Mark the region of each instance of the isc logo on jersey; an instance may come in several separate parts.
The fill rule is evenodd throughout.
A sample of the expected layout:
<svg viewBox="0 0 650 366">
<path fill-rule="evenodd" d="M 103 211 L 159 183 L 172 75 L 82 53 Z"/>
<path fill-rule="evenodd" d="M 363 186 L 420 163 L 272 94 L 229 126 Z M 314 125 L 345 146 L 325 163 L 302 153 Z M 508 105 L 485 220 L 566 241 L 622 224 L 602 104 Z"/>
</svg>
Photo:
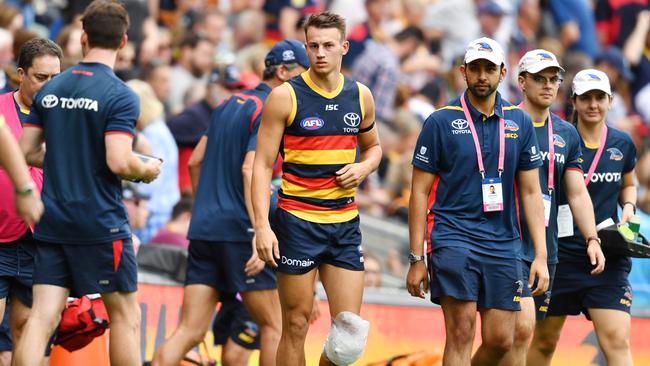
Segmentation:
<svg viewBox="0 0 650 366">
<path fill-rule="evenodd" d="M 98 102 L 92 99 L 80 97 L 81 98 L 74 98 L 58 97 L 52 94 L 48 94 L 43 97 L 41 101 L 41 105 L 45 108 L 50 109 L 58 106 L 62 109 L 80 109 L 89 110 L 97 112 L 98 110 Z"/>
<path fill-rule="evenodd" d="M 321 118 L 315 117 L 307 117 L 300 122 L 301 127 L 306 130 L 317 130 L 323 127 L 325 123 L 324 122 Z"/>
<path fill-rule="evenodd" d="M 452 134 L 471 134 L 471 132 L 468 128 L 469 126 L 468 122 L 464 119 L 456 119 L 451 122 L 451 126 L 453 129 L 451 130 Z"/>
</svg>

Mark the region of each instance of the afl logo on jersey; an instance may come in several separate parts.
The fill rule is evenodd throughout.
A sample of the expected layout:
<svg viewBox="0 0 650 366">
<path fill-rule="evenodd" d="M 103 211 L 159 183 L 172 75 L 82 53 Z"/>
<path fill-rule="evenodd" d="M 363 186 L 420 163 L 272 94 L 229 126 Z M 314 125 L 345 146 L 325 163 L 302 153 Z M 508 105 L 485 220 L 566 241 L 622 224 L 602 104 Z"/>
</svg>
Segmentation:
<svg viewBox="0 0 650 366">
<path fill-rule="evenodd" d="M 615 161 L 619 161 L 623 159 L 624 155 L 623 154 L 619 149 L 615 148 L 611 148 L 607 150 L 610 154 L 610 159 Z"/>
<path fill-rule="evenodd" d="M 43 97 L 41 101 L 41 105 L 45 108 L 52 108 L 57 106 L 59 102 L 59 98 L 55 95 L 51 94 L 48 94 Z"/>
<path fill-rule="evenodd" d="M 553 144 L 558 147 L 563 148 L 566 146 L 566 142 L 565 141 L 560 135 L 556 134 L 554 134 L 553 137 Z"/>
<path fill-rule="evenodd" d="M 323 127 L 325 123 L 324 122 L 323 120 L 317 117 L 307 117 L 300 122 L 301 127 L 306 130 L 317 130 Z"/>
<path fill-rule="evenodd" d="M 519 128 L 518 124 L 511 120 L 505 120 L 505 130 L 508 131 L 515 132 L 519 130 Z"/>
<path fill-rule="evenodd" d="M 361 119 L 359 115 L 355 113 L 351 112 L 346 114 L 345 114 L 343 119 L 344 119 L 345 124 L 351 127 L 357 127 L 361 124 Z"/>
</svg>

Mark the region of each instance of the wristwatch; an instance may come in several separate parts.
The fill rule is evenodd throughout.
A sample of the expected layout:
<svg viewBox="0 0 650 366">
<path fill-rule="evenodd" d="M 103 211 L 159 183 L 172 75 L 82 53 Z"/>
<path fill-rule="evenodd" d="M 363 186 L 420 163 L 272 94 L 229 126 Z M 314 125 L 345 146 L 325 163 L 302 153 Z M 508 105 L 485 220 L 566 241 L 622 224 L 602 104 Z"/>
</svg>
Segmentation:
<svg viewBox="0 0 650 366">
<path fill-rule="evenodd" d="M 419 255 L 421 256 L 416 255 L 412 252 L 410 252 L 408 256 L 408 260 L 410 264 L 413 264 L 424 260 L 424 255 Z"/>
<path fill-rule="evenodd" d="M 34 194 L 36 189 L 35 183 L 31 182 L 26 184 L 21 188 L 15 190 L 15 194 L 19 196 L 29 196 Z"/>
</svg>

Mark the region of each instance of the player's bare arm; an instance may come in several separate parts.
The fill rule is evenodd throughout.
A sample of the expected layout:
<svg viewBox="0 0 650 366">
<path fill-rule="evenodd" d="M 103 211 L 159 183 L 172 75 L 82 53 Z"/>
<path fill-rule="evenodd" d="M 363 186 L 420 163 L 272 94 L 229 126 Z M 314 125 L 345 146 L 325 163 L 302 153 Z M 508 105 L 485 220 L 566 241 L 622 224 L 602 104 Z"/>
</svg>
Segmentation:
<svg viewBox="0 0 650 366">
<path fill-rule="evenodd" d="M 268 218 L 270 202 L 270 191 L 273 165 L 277 157 L 285 126 L 291 112 L 292 104 L 289 87 L 285 85 L 281 85 L 273 90 L 268 96 L 262 114 L 262 119 L 258 133 L 258 139 L 253 166 L 252 185 L 252 203 L 254 214 L 256 245 L 259 258 L 273 266 L 277 266 L 274 258 L 279 257 L 279 253 L 277 239 L 271 229 Z"/>
<path fill-rule="evenodd" d="M 189 174 L 192 185 L 193 192 L 196 194 L 200 176 L 201 169 L 201 165 L 203 161 L 208 140 L 207 136 L 203 136 L 198 143 L 194 149 L 189 159 L 188 164 Z"/>
<path fill-rule="evenodd" d="M 379 142 L 377 127 L 375 124 L 375 111 L 374 100 L 370 91 L 366 86 L 362 85 L 360 90 L 363 92 L 364 112 L 364 117 L 360 125 L 360 131 L 358 137 L 358 143 L 360 150 L 360 162 L 346 165 L 337 172 L 337 183 L 344 188 L 351 188 L 359 186 L 363 180 L 377 168 L 381 160 L 382 152 Z"/>
<path fill-rule="evenodd" d="M 105 136 L 106 154 L 106 162 L 110 170 L 117 175 L 125 179 L 134 180 L 141 180 L 146 183 L 154 181 L 160 172 L 160 161 L 156 159 L 152 159 L 145 163 L 140 160 L 137 156 L 133 154 L 132 147 L 132 137 L 126 134 L 111 134 Z"/>
<path fill-rule="evenodd" d="M 566 170 L 564 177 L 564 184 L 569 205 L 572 212 L 580 212 L 580 215 L 575 215 L 574 220 L 580 231 L 586 238 L 593 237 L 597 237 L 597 233 L 593 205 L 589 193 L 584 183 L 583 172 L 575 170 Z M 587 252 L 591 263 L 594 267 L 590 273 L 594 275 L 601 273 L 604 269 L 605 265 L 605 258 L 599 242 L 595 240 L 590 240 L 587 244 Z"/>
<path fill-rule="evenodd" d="M 409 235 L 410 251 L 415 255 L 420 256 L 424 255 L 424 238 L 426 226 L 427 204 L 430 191 L 436 175 L 413 166 L 411 193 L 409 200 Z M 428 291 L 429 285 L 428 273 L 424 260 L 412 264 L 409 269 L 406 282 L 408 292 L 413 296 L 423 298 Z"/>
<path fill-rule="evenodd" d="M 620 192 L 618 201 L 622 208 L 622 212 L 621 217 L 620 224 L 623 225 L 629 221 L 630 217 L 634 215 L 634 206 L 625 204 L 625 202 L 631 202 L 636 204 L 637 199 L 637 195 L 635 181 L 635 170 L 633 170 L 624 174 L 623 174 L 621 191 Z"/>
<path fill-rule="evenodd" d="M 42 128 L 29 126 L 25 126 L 20 141 L 20 147 L 24 155 L 26 161 L 28 165 L 40 168 L 42 168 L 45 152 L 43 132 Z"/>
<path fill-rule="evenodd" d="M 537 278 L 537 286 L 533 291 L 533 296 L 537 296 L 543 293 L 548 289 L 549 277 L 547 262 L 547 256 L 544 221 L 544 210 L 540 185 L 539 184 L 539 169 L 531 169 L 529 170 L 520 170 L 517 174 L 517 179 L 519 187 L 519 191 L 524 209 L 525 219 L 529 229 L 533 243 L 535 252 L 535 258 L 531 266 L 528 286 L 531 287 Z"/>
</svg>

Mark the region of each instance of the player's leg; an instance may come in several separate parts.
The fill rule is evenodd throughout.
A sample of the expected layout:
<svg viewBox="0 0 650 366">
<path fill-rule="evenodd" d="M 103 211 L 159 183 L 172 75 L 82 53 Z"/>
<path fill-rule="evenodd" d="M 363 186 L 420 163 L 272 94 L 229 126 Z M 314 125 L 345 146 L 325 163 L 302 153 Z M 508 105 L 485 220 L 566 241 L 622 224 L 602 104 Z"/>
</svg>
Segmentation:
<svg viewBox="0 0 650 366">
<path fill-rule="evenodd" d="M 11 309 L 10 305 L 4 309 L 5 316 L 0 324 L 0 366 L 11 366 L 13 344 L 9 326 L 9 316 Z"/>
<path fill-rule="evenodd" d="M 221 361 L 222 366 L 247 366 L 249 363 L 249 359 L 252 353 L 252 350 L 246 348 L 234 342 L 232 338 L 228 338 L 227 342 L 222 346 Z"/>
<path fill-rule="evenodd" d="M 630 348 L 630 331 L 631 323 L 630 314 L 622 311 L 607 309 L 588 309 L 589 313 L 595 329 L 599 344 L 607 360 L 607 364 L 611 366 L 624 366 L 633 364 Z"/>
<path fill-rule="evenodd" d="M 219 270 L 214 257 L 220 248 L 219 243 L 196 240 L 190 242 L 186 283 L 184 291 L 181 320 L 177 328 L 169 338 L 156 350 L 152 362 L 153 366 L 176 366 L 188 351 L 203 340 L 211 322 L 216 304 L 219 299 L 219 293 L 215 287 L 222 281 Z"/>
<path fill-rule="evenodd" d="M 503 366 L 509 365 L 513 366 L 517 365 L 522 366 L 526 365 L 526 356 L 528 349 L 535 327 L 535 305 L 532 297 L 521 297 L 521 311 L 516 313 L 515 318 L 515 326 L 514 341 L 512 347 L 504 357 L 499 364 Z"/>
<path fill-rule="evenodd" d="M 532 366 L 549 366 L 561 334 L 561 331 L 566 320 L 566 316 L 555 316 L 549 315 L 544 319 L 536 322 L 535 329 L 527 357 L 527 365 Z"/>
<path fill-rule="evenodd" d="M 72 277 L 64 249 L 65 245 L 42 242 L 38 242 L 36 246 L 32 293 L 33 302 L 29 317 L 25 325 L 19 342 L 15 343 L 13 364 L 17 366 L 38 365 L 42 362 L 48 342 L 59 323 L 62 312 L 65 306 L 72 282 Z"/>
<path fill-rule="evenodd" d="M 481 290 L 477 304 L 481 315 L 481 328 L 482 342 L 471 360 L 473 365 L 497 365 L 512 347 L 514 340 L 514 334 L 516 314 L 521 310 L 520 302 L 526 285 L 523 280 L 521 261 L 515 258 L 497 257 L 483 254 L 478 252 L 470 251 L 471 265 L 476 268 L 480 268 L 481 278 Z"/>
<path fill-rule="evenodd" d="M 41 364 L 44 357 L 46 347 L 51 336 L 58 325 L 63 310 L 69 293 L 68 289 L 60 286 L 41 284 L 35 284 L 33 288 L 33 303 L 29 318 L 23 329 L 23 333 L 14 350 L 13 366 L 29 366 Z"/>
<path fill-rule="evenodd" d="M 21 336 L 25 325 L 29 317 L 31 310 L 20 297 L 16 295 L 12 295 L 11 301 L 11 305 L 9 325 L 11 331 L 12 339 L 17 343 Z"/>
<path fill-rule="evenodd" d="M 260 353 L 260 366 L 276 365 L 276 355 L 282 332 L 282 322 L 280 302 L 277 289 L 269 289 L 263 290 L 248 291 L 241 293 L 244 303 L 246 307 L 257 324 L 261 336 Z"/>
<path fill-rule="evenodd" d="M 460 300 L 447 296 L 443 296 L 440 300 L 440 304 L 442 308 L 445 324 L 445 331 L 446 335 L 445 344 L 443 355 L 443 366 L 463 365 L 470 365 L 471 355 L 475 332 L 476 312 L 476 302 Z"/>
<path fill-rule="evenodd" d="M 106 307 L 111 327 L 109 343 L 109 350 L 111 365 L 119 365 L 132 366 L 141 365 L 140 352 L 140 310 L 137 300 L 137 292 L 131 292 L 127 293 L 121 292 L 102 293 L 102 299 Z"/>
<path fill-rule="evenodd" d="M 309 319 L 313 304 L 314 281 L 317 270 L 313 269 L 305 274 L 290 274 L 278 272 L 278 288 L 282 313 L 282 334 L 277 353 L 277 366 L 298 366 L 305 365 L 304 345 L 309 325 Z"/>
</svg>

